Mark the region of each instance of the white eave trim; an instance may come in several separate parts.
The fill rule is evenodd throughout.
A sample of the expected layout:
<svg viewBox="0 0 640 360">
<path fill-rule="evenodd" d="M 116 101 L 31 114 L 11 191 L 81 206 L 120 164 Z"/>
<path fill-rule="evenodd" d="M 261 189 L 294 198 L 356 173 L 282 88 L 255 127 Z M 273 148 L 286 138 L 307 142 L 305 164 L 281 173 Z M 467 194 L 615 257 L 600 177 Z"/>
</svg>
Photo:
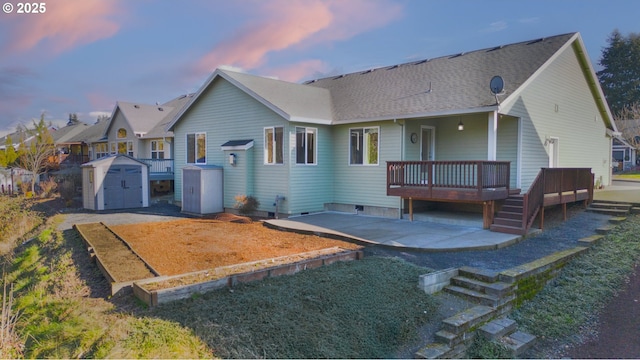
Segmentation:
<svg viewBox="0 0 640 360">
<path fill-rule="evenodd" d="M 377 117 L 356 119 L 333 121 L 330 125 L 336 125 L 358 123 L 393 120 L 394 119 L 408 119 L 429 118 L 471 114 L 499 111 L 499 105 L 493 105 L 489 106 L 464 109 L 457 109 L 441 111 L 417 113 L 411 114 L 400 114 L 383 116 Z"/>
</svg>

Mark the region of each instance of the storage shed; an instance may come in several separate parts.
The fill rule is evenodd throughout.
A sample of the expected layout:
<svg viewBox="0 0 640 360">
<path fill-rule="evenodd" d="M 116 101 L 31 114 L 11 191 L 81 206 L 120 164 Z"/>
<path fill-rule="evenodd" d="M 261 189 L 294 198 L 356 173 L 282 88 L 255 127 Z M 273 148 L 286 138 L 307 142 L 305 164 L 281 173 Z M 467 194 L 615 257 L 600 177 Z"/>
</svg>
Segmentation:
<svg viewBox="0 0 640 360">
<path fill-rule="evenodd" d="M 82 179 L 83 207 L 87 209 L 98 210 L 136 208 L 149 206 L 149 170 L 147 164 L 131 157 L 126 155 L 119 154 L 98 159 L 82 165 Z"/>
<path fill-rule="evenodd" d="M 182 168 L 182 211 L 187 213 L 200 214 L 206 214 L 224 212 L 223 201 L 223 168 L 219 166 L 207 165 L 202 166 L 187 166 Z"/>
</svg>

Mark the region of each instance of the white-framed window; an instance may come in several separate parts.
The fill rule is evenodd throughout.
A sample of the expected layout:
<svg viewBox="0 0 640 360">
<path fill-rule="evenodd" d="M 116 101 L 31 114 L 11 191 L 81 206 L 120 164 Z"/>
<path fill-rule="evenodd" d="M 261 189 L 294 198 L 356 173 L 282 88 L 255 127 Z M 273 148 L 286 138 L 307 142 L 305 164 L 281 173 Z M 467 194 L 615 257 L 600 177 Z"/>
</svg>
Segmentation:
<svg viewBox="0 0 640 360">
<path fill-rule="evenodd" d="M 133 147 L 133 142 L 131 141 L 118 141 L 120 142 L 112 143 L 112 153 L 119 154 L 125 154 L 133 157 L 134 156 Z M 114 146 L 115 148 L 115 153 L 114 150 Z"/>
<path fill-rule="evenodd" d="M 350 141 L 349 139 L 350 165 L 378 165 L 379 153 L 379 134 L 380 130 L 379 127 L 364 127 L 362 128 L 353 128 L 349 129 Z"/>
<path fill-rule="evenodd" d="M 110 145 L 110 151 L 109 153 L 113 155 L 113 154 L 117 154 L 117 149 L 116 144 L 115 142 L 111 142 Z"/>
<path fill-rule="evenodd" d="M 317 164 L 317 128 L 297 127 L 295 128 L 296 134 L 296 164 Z"/>
<path fill-rule="evenodd" d="M 94 145 L 95 153 L 95 158 L 98 159 L 102 157 L 109 156 L 108 145 L 107 143 L 99 143 Z"/>
<path fill-rule="evenodd" d="M 164 159 L 165 157 L 164 145 L 164 141 L 162 140 L 152 140 L 151 143 L 151 158 L 154 159 Z"/>
<path fill-rule="evenodd" d="M 265 137 L 264 154 L 264 164 L 283 164 L 283 149 L 284 131 L 283 127 L 265 127 L 264 130 Z"/>
<path fill-rule="evenodd" d="M 192 133 L 186 134 L 187 140 L 187 147 L 186 151 L 187 155 L 187 164 L 206 164 L 206 133 L 200 132 L 202 133 Z"/>
</svg>

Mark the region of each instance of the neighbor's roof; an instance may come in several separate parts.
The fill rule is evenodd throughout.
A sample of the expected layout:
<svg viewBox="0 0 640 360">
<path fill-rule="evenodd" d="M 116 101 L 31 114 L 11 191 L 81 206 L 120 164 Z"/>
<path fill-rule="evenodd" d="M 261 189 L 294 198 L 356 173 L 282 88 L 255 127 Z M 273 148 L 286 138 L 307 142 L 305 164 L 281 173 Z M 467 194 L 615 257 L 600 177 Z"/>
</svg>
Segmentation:
<svg viewBox="0 0 640 360">
<path fill-rule="evenodd" d="M 119 101 L 116 103 L 116 108 L 113 113 L 112 118 L 115 118 L 117 110 L 121 112 L 129 126 L 134 133 L 143 135 L 147 133 L 152 129 L 174 110 L 174 108 L 163 105 L 152 105 Z"/>
<path fill-rule="evenodd" d="M 90 128 L 90 125 L 82 122 L 74 122 L 61 128 L 51 131 L 50 132 L 55 143 L 58 144 L 65 144 L 81 142 L 76 139 L 77 135 L 81 133 Z"/>
<path fill-rule="evenodd" d="M 96 123 L 90 126 L 80 133 L 74 136 L 70 141 L 77 142 L 81 142 L 89 144 L 97 142 L 106 141 L 105 133 L 106 129 L 110 123 L 111 118 L 100 118 Z"/>
<path fill-rule="evenodd" d="M 190 94 L 182 95 L 171 100 L 170 100 L 162 105 L 166 109 L 171 109 L 163 119 L 159 122 L 150 130 L 146 133 L 144 137 L 147 138 L 173 137 L 173 133 L 165 130 L 169 122 L 171 122 L 178 112 L 184 108 L 187 103 L 194 97 L 193 93 Z"/>
<path fill-rule="evenodd" d="M 504 94 L 500 100 L 505 102 L 562 50 L 573 44 L 579 56 L 592 92 L 598 104 L 601 114 L 610 128 L 615 129 L 611 116 L 585 52 L 578 32 L 554 36 L 440 57 L 319 79 L 297 84 L 219 69 L 215 71 L 200 89 L 194 98 L 168 126 L 172 127 L 205 90 L 218 78 L 224 78 L 275 111 L 288 120 L 335 124 L 379 120 L 433 116 L 490 111 L 498 109 L 495 96 L 490 90 L 489 83 L 492 77 L 498 75 L 505 80 Z"/>
</svg>

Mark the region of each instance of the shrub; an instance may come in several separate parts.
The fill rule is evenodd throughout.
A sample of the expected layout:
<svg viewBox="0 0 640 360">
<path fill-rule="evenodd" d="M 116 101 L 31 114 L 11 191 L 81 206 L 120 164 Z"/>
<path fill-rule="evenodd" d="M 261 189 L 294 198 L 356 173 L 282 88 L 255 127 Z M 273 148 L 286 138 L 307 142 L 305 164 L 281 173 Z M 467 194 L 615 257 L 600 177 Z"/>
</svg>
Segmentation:
<svg viewBox="0 0 640 360">
<path fill-rule="evenodd" d="M 58 186 L 59 191 L 60 195 L 65 201 L 68 205 L 72 202 L 73 198 L 75 195 L 75 185 L 73 181 L 65 180 Z"/>
<path fill-rule="evenodd" d="M 250 195 L 236 195 L 235 197 L 236 203 L 235 208 L 242 214 L 247 215 L 252 213 L 257 210 L 260 204 L 258 200 L 254 197 Z"/>
<path fill-rule="evenodd" d="M 56 181 L 52 178 L 48 178 L 47 180 L 43 181 L 41 181 L 39 185 L 42 190 L 42 192 L 41 196 L 45 198 L 49 198 L 52 197 L 53 193 L 56 189 L 57 185 Z"/>
<path fill-rule="evenodd" d="M 21 182 L 17 184 L 17 185 L 20 190 L 21 194 L 25 195 L 27 197 L 30 192 L 31 188 L 31 184 L 27 182 Z"/>
</svg>

